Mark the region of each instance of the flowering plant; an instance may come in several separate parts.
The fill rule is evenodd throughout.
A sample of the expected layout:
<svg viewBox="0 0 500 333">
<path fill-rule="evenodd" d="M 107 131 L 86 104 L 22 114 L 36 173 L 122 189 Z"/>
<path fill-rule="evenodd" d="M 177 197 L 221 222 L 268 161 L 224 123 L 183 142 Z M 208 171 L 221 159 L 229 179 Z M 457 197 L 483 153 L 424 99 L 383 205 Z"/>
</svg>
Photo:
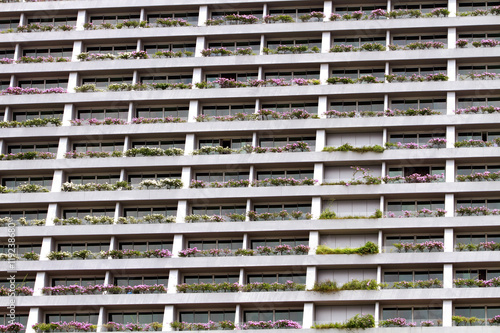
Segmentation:
<svg viewBox="0 0 500 333">
<path fill-rule="evenodd" d="M 59 87 L 51 88 L 43 90 L 44 89 L 34 88 L 9 87 L 1 91 L 0 90 L 0 95 L 25 95 L 46 94 L 67 93 L 67 90 L 63 88 Z"/>
<path fill-rule="evenodd" d="M 454 110 L 455 114 L 486 114 L 499 113 L 500 111 L 500 107 L 490 106 L 484 105 L 486 106 L 474 106 L 460 109 Z"/>
<path fill-rule="evenodd" d="M 380 321 L 379 326 L 384 327 L 415 327 L 417 323 L 413 322 L 406 322 L 408 321 L 404 318 L 398 318 L 400 317 L 396 318 L 393 318 L 385 320 Z"/>
</svg>

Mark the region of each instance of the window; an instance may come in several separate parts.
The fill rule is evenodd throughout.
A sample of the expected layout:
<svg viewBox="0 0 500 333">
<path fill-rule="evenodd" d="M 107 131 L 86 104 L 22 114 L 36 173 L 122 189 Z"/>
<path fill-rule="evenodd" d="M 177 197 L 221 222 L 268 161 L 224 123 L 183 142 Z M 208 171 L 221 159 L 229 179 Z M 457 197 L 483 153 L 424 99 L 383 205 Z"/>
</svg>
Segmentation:
<svg viewBox="0 0 500 333">
<path fill-rule="evenodd" d="M 147 15 L 147 21 L 150 23 L 156 23 L 157 18 L 168 18 L 181 19 L 185 20 L 191 25 L 198 25 L 198 17 L 199 13 L 197 12 L 189 12 L 187 13 L 152 13 Z"/>
<path fill-rule="evenodd" d="M 113 312 L 108 314 L 108 320 L 114 322 L 124 324 L 131 323 L 148 324 L 153 322 L 157 322 L 162 323 L 163 319 L 164 311 L 142 311 L 140 312 Z"/>
<path fill-rule="evenodd" d="M 126 276 L 122 277 L 114 277 L 114 285 L 121 286 L 127 286 L 148 285 L 163 284 L 164 286 L 168 286 L 168 276 Z"/>
<path fill-rule="evenodd" d="M 44 26 L 50 25 L 59 26 L 63 25 L 76 26 L 77 18 L 76 16 L 72 17 L 60 17 L 38 18 L 28 18 L 28 24 L 38 23 Z"/>
<path fill-rule="evenodd" d="M 29 315 L 30 314 L 24 314 L 18 313 L 16 310 L 15 321 L 20 323 L 26 327 L 27 327 L 27 323 Z M 7 325 L 8 325 L 11 319 L 9 315 L 10 314 L 0 314 L 0 324 Z M 24 331 L 26 330 L 21 330 Z"/>
<path fill-rule="evenodd" d="M 254 210 L 258 213 L 277 213 L 281 211 L 285 210 L 290 213 L 293 211 L 301 211 L 305 214 L 306 213 L 310 213 L 311 211 L 311 204 L 267 204 L 265 205 L 254 205 Z M 287 219 L 291 219 L 290 215 Z"/>
<path fill-rule="evenodd" d="M 458 35 L 458 39 L 467 39 L 470 43 L 465 47 L 473 48 L 472 42 L 477 41 L 479 42 L 484 39 L 493 39 L 499 41 L 500 41 L 500 33 L 494 32 L 489 32 L 487 33 L 482 33 L 464 34 L 460 34 Z"/>
<path fill-rule="evenodd" d="M 216 19 L 221 18 L 227 15 L 233 14 L 246 15 L 252 15 L 258 17 L 260 20 L 263 16 L 263 11 L 258 9 L 253 9 L 255 10 L 241 10 L 221 11 L 213 11 L 211 14 L 212 19 Z"/>
<path fill-rule="evenodd" d="M 114 24 L 121 23 L 126 20 L 133 21 L 139 21 L 140 19 L 140 15 L 136 14 L 124 14 L 120 15 L 95 15 L 91 16 L 89 21 L 95 25 L 98 25 L 102 23 L 109 23 Z"/>
<path fill-rule="evenodd" d="M 116 174 L 114 175 L 84 175 L 70 176 L 68 177 L 68 181 L 75 184 L 87 184 L 92 183 L 103 184 L 107 183 L 108 184 L 113 184 L 119 181 L 120 179 L 120 175 Z"/>
<path fill-rule="evenodd" d="M 188 84 L 192 83 L 192 74 L 187 74 L 183 75 L 162 75 L 146 76 L 142 76 L 141 78 L 141 82 L 145 84 L 158 83 L 183 83 Z"/>
<path fill-rule="evenodd" d="M 11 19 L 4 19 L 0 20 L 0 29 L 1 31 L 11 29 L 16 29 L 20 22 L 19 23 L 19 18 L 15 18 Z"/>
<path fill-rule="evenodd" d="M 243 244 L 242 240 L 203 240 L 199 241 L 188 241 L 188 248 L 192 248 L 196 247 L 200 250 L 221 249 L 226 249 L 237 250 L 242 248 Z"/>
<path fill-rule="evenodd" d="M 500 270 L 496 269 L 470 269 L 466 270 L 456 270 L 455 275 L 455 279 L 474 279 L 487 280 L 498 277 L 500 276 Z"/>
<path fill-rule="evenodd" d="M 433 200 L 431 201 L 396 201 L 387 203 L 387 210 L 396 214 L 403 215 L 403 211 L 409 211 L 414 212 L 425 208 L 432 210 L 440 209 L 444 209 L 444 201 L 440 200 Z"/>
<path fill-rule="evenodd" d="M 415 35 L 393 36 L 392 39 L 393 45 L 404 46 L 411 43 L 420 42 L 441 42 L 446 45 L 447 43 L 447 35 L 445 34 L 438 34 L 434 35 Z"/>
<path fill-rule="evenodd" d="M 430 108 L 431 110 L 438 111 L 442 113 L 446 111 L 446 106 L 447 106 L 445 97 L 441 99 L 437 98 L 435 99 L 395 99 L 391 101 L 391 105 L 392 109 L 406 110 L 411 108 L 416 109 Z"/>
<path fill-rule="evenodd" d="M 63 110 L 53 110 L 49 111 L 14 111 L 13 114 L 13 119 L 14 121 L 18 121 L 20 122 L 32 119 L 40 118 L 41 119 L 53 118 L 62 119 L 63 115 Z"/>
<path fill-rule="evenodd" d="M 0 80 L 0 89 L 3 90 L 4 90 L 10 87 L 10 81 L 4 80 Z"/>
<path fill-rule="evenodd" d="M 459 98 L 458 101 L 457 107 L 460 108 L 465 108 L 475 106 L 482 106 L 489 105 L 493 106 L 500 107 L 500 97 L 475 97 L 471 98 Z"/>
<path fill-rule="evenodd" d="M 235 311 L 183 311 L 179 313 L 179 319 L 181 322 L 194 323 L 206 323 L 210 321 L 217 322 L 228 320 L 234 322 L 235 318 Z"/>
<path fill-rule="evenodd" d="M 335 7 L 335 8 L 334 12 L 343 15 L 341 14 L 350 13 L 356 11 L 363 11 L 367 13 L 368 15 L 372 10 L 379 9 L 383 9 L 385 10 L 387 8 L 385 3 L 380 5 L 374 6 L 351 6 L 343 7 L 345 6 L 339 7 Z"/>
<path fill-rule="evenodd" d="M 279 170 L 261 171 L 257 171 L 257 180 L 262 180 L 268 178 L 285 178 L 306 179 L 304 178 L 313 179 L 314 177 L 314 170 L 309 170 Z"/>
<path fill-rule="evenodd" d="M 434 138 L 445 138 L 447 134 L 443 133 L 433 133 L 431 134 L 390 134 L 389 141 L 391 143 L 397 143 L 399 142 L 404 144 L 407 143 L 416 143 L 419 145 L 423 145 L 428 143 L 428 141 Z"/>
<path fill-rule="evenodd" d="M 87 46 L 86 48 L 86 52 L 92 53 L 105 54 L 112 54 L 116 55 L 120 53 L 137 51 L 137 45 L 113 45 L 111 46 Z"/>
<path fill-rule="evenodd" d="M 335 77 L 346 77 L 350 78 L 357 79 L 362 76 L 368 75 L 372 75 L 377 78 L 382 79 L 386 78 L 385 77 L 385 69 L 383 68 L 374 68 L 370 69 L 340 69 L 332 70 L 332 76 Z"/>
<path fill-rule="evenodd" d="M 45 57 L 49 56 L 56 57 L 71 57 L 72 55 L 73 49 L 71 48 L 44 48 L 40 49 L 29 49 L 23 50 L 23 56 L 27 56 L 36 58 L 37 57 Z"/>
<path fill-rule="evenodd" d="M 497 65 L 488 64 L 483 65 L 462 66 L 458 66 L 458 74 L 461 75 L 465 75 L 469 73 L 480 73 L 487 72 L 491 73 L 500 74 L 500 65 L 496 64 Z"/>
<path fill-rule="evenodd" d="M 182 119 L 187 120 L 188 117 L 189 107 L 185 106 L 175 106 L 171 107 L 145 107 L 137 108 L 136 111 L 137 117 L 152 118 L 178 117 Z"/>
<path fill-rule="evenodd" d="M 457 141 L 471 140 L 476 140 L 491 141 L 500 138 L 500 132 L 489 132 L 485 131 L 483 132 L 466 132 L 458 133 L 457 136 Z"/>
<path fill-rule="evenodd" d="M 284 8 L 280 9 L 278 8 L 274 9 L 270 9 L 269 12 L 270 15 L 290 15 L 296 21 L 300 22 L 300 21 L 299 17 L 305 14 L 308 14 L 313 11 L 318 11 L 323 12 L 323 8 L 321 7 L 307 7 L 303 8 Z"/>
<path fill-rule="evenodd" d="M 104 276 L 100 277 L 54 277 L 50 280 L 52 280 L 51 286 L 58 286 L 62 285 L 63 286 L 78 285 L 82 286 L 93 285 L 97 285 L 104 284 Z"/>
<path fill-rule="evenodd" d="M 267 48 L 274 50 L 275 49 L 279 46 L 281 45 L 290 46 L 294 46 L 305 45 L 309 47 L 310 48 L 316 47 L 321 49 L 322 40 L 320 38 L 318 39 L 302 39 L 272 40 L 267 40 Z"/>
<path fill-rule="evenodd" d="M 477 245 L 482 242 L 491 242 L 500 243 L 500 235 L 498 234 L 468 234 L 468 235 L 461 234 L 456 236 L 456 243 L 459 244 L 475 244 Z"/>
<path fill-rule="evenodd" d="M 385 236 L 385 247 L 389 249 L 389 252 L 391 252 L 395 249 L 394 244 L 403 243 L 414 243 L 412 244 L 422 243 L 428 241 L 434 241 L 443 242 L 444 239 L 442 235 L 416 235 L 418 236 L 410 235 L 400 235 L 396 236 Z"/>
<path fill-rule="evenodd" d="M 235 79 L 233 80 L 240 81 L 246 81 L 253 80 L 258 78 L 258 73 L 254 72 L 251 72 L 247 73 L 226 73 L 210 74 L 206 74 L 206 81 L 208 82 L 212 82 L 220 78 Z"/>
<path fill-rule="evenodd" d="M 249 178 L 249 172 L 218 172 L 198 173 L 197 171 L 194 178 L 199 181 L 212 182 L 226 182 L 230 180 L 248 180 Z"/>
<path fill-rule="evenodd" d="M 23 144 L 19 145 L 9 145 L 7 149 L 8 153 L 17 154 L 15 153 L 26 152 L 36 151 L 39 152 L 48 152 L 56 154 L 58 149 L 58 145 L 56 144 Z"/>
<path fill-rule="evenodd" d="M 192 214 L 199 215 L 226 215 L 235 213 L 236 214 L 246 214 L 246 205 L 225 205 L 223 206 L 192 206 Z"/>
<path fill-rule="evenodd" d="M 136 141 L 132 142 L 132 148 L 138 148 L 142 147 L 157 148 L 166 149 L 175 148 L 184 149 L 185 145 L 185 140 L 165 140 L 167 141 L 160 140 L 156 140 L 154 141 Z"/>
<path fill-rule="evenodd" d="M 98 253 L 101 251 L 108 251 L 110 247 L 110 243 L 108 242 L 85 242 L 81 243 L 61 243 L 57 244 L 57 250 L 59 251 L 76 252 L 74 251 L 88 250 L 92 252 L 93 253 Z"/>
<path fill-rule="evenodd" d="M 500 170 L 500 165 L 479 165 L 475 166 L 458 166 L 457 169 L 457 175 L 470 175 L 476 173 L 483 173 L 487 171 L 491 173 L 499 172 Z"/>
<path fill-rule="evenodd" d="M 23 243 L 17 244 L 16 242 L 15 247 L 15 253 L 19 255 L 20 256 L 28 252 L 34 252 L 39 254 L 41 249 L 41 243 L 33 243 L 21 244 Z M 6 243 L 4 244 L 0 244 L 0 253 L 8 253 L 10 248 L 11 249 L 13 248 L 8 246 L 10 245 Z"/>
<path fill-rule="evenodd" d="M 173 207 L 163 207 L 141 208 L 125 208 L 124 211 L 124 216 L 127 217 L 131 216 L 132 217 L 141 218 L 147 215 L 156 214 L 161 214 L 165 216 L 176 216 L 177 214 L 177 206 Z"/>
<path fill-rule="evenodd" d="M 119 250 L 123 250 L 146 251 L 159 249 L 159 250 L 163 249 L 167 249 L 170 251 L 172 250 L 173 242 L 171 241 L 137 241 L 132 241 L 130 242 L 120 242 L 119 245 Z"/>
<path fill-rule="evenodd" d="M 114 214 L 115 208 L 103 208 L 95 209 L 97 208 L 92 208 L 90 209 L 67 209 L 63 211 L 63 218 L 66 219 L 73 217 L 75 217 L 81 219 L 88 215 L 93 216 L 103 216 L 114 217 Z"/>
<path fill-rule="evenodd" d="M 20 211 L 12 210 L 8 210 L 6 211 L 0 211 L 0 216 L 1 218 L 6 217 L 10 217 L 14 220 L 17 220 L 21 218 L 24 218 L 29 221 L 33 220 L 42 219 L 46 219 L 47 214 L 47 210 L 32 210 Z"/>
<path fill-rule="evenodd" d="M 446 3 L 434 3 L 418 4 L 412 3 L 410 4 L 395 4 L 394 6 L 394 10 L 405 9 L 410 9 L 408 10 L 415 9 L 420 10 L 424 13 L 428 13 L 432 11 L 433 9 L 438 8 L 447 8 L 448 4 Z"/>
<path fill-rule="evenodd" d="M 244 312 L 244 322 L 253 321 L 268 321 L 289 320 L 297 322 L 301 325 L 303 318 L 303 310 L 249 310 Z"/>
<path fill-rule="evenodd" d="M 488 10 L 486 9 L 491 9 L 492 7 L 500 5 L 500 2 L 496 1 L 483 1 L 479 2 L 460 2 L 458 5 L 458 11 L 459 13 L 472 11 L 479 9 Z"/>
<path fill-rule="evenodd" d="M 252 48 L 253 52 L 257 53 L 258 54 L 260 50 L 260 41 L 237 41 L 233 42 L 214 42 L 208 43 L 208 48 L 219 48 L 223 47 L 228 49 L 229 50 L 234 51 L 238 48 Z"/>
<path fill-rule="evenodd" d="M 256 239 L 251 241 L 251 249 L 255 249 L 260 246 L 264 246 L 273 247 L 280 245 L 288 245 L 292 247 L 294 247 L 298 245 L 306 245 L 310 244 L 308 238 L 272 238 L 266 239 L 268 238 L 264 239 Z"/>
<path fill-rule="evenodd" d="M 243 147 L 247 145 L 251 145 L 252 143 L 252 139 L 250 138 L 235 138 L 231 139 L 200 139 L 199 142 L 199 148 L 206 147 L 214 147 L 221 146 L 225 148 L 237 149 L 241 149 Z"/>
<path fill-rule="evenodd" d="M 28 287 L 34 289 L 35 282 L 35 278 L 27 278 L 27 274 L 26 276 L 22 277 L 21 276 L 22 280 L 16 280 L 16 287 Z M 0 283 L 0 287 L 3 287 L 8 289 L 10 288 L 10 284 L 9 282 L 6 278 L 2 278 L 2 280 Z M 20 322 L 17 319 L 18 319 L 18 315 L 16 314 L 16 322 Z M 2 322 L 0 316 L 0 323 Z"/>
<path fill-rule="evenodd" d="M 160 174 L 147 174 L 129 175 L 128 178 L 128 182 L 133 186 L 137 186 L 144 180 L 154 179 L 153 180 L 169 178 L 174 179 L 180 179 L 181 177 L 181 173 L 164 173 Z"/>
<path fill-rule="evenodd" d="M 125 76 L 123 77 L 99 78 L 84 78 L 82 79 L 82 83 L 83 85 L 88 84 L 95 84 L 97 88 L 105 88 L 109 86 L 111 84 L 121 84 L 123 83 L 132 84 L 133 78 L 130 76 Z"/>
<path fill-rule="evenodd" d="M 295 109 L 303 109 L 310 113 L 314 114 L 318 112 L 318 103 L 270 103 L 266 104 L 263 104 L 261 108 L 266 109 L 273 110 L 277 112 L 286 112 L 291 111 Z"/>
<path fill-rule="evenodd" d="M 216 274 L 218 275 L 188 275 L 183 278 L 184 283 L 188 284 L 211 283 L 225 283 L 223 282 L 232 283 L 238 283 L 239 281 L 239 275 L 237 274 L 232 275 L 230 274 L 226 275 L 222 275 Z"/>
<path fill-rule="evenodd" d="M 442 320 L 442 307 L 395 307 L 393 308 L 382 308 L 382 319 L 385 320 L 395 318 L 404 318 L 410 322 L 416 322 L 418 327 L 422 321 L 432 320 L 436 323 Z"/>
<path fill-rule="evenodd" d="M 357 111 L 361 112 L 363 111 L 384 112 L 384 100 L 375 100 L 373 101 L 335 101 L 330 103 L 331 109 L 336 110 L 342 112 Z"/>
<path fill-rule="evenodd" d="M 391 285 L 394 283 L 406 281 L 405 282 L 425 281 L 434 279 L 443 280 L 443 271 L 397 271 L 395 272 L 384 272 L 384 283 Z"/>
<path fill-rule="evenodd" d="M 94 110 L 78 110 L 78 114 L 77 119 L 88 119 L 95 118 L 99 120 L 102 120 L 106 118 L 115 118 L 124 120 L 128 120 L 128 109 L 102 109 Z"/>
<path fill-rule="evenodd" d="M 444 73 L 448 72 L 446 67 L 436 66 L 433 67 L 412 67 L 396 68 L 392 68 L 392 74 L 399 75 L 410 76 L 415 74 L 416 75 L 424 75 L 440 73 L 442 72 Z"/>
<path fill-rule="evenodd" d="M 288 145 L 286 144 L 291 144 L 299 141 L 307 143 L 311 150 L 314 150 L 316 138 L 315 137 L 303 136 L 301 137 L 285 137 L 267 138 L 263 138 L 259 139 L 259 145 L 262 147 L 280 147 Z"/>
<path fill-rule="evenodd" d="M 378 37 L 364 37 L 334 38 L 333 41 L 333 46 L 338 45 L 352 45 L 355 47 L 359 47 L 364 44 L 369 43 L 378 43 L 384 45 L 386 45 L 386 38 L 385 36 L 382 36 Z"/>
<path fill-rule="evenodd" d="M 454 310 L 454 315 L 456 316 L 471 317 L 475 317 L 484 320 L 490 319 L 500 314 L 500 306 L 456 306 Z M 485 325 L 484 323 L 481 325 Z"/>
<path fill-rule="evenodd" d="M 97 151 L 101 152 L 105 152 L 122 151 L 124 146 L 123 142 L 87 142 L 85 143 L 74 143 L 73 145 L 73 149 L 77 152 Z"/>
<path fill-rule="evenodd" d="M 300 284 L 306 284 L 306 274 L 279 273 L 274 273 L 270 274 L 266 273 L 264 274 L 247 274 L 247 283 L 263 282 L 264 283 L 273 283 L 277 282 L 283 284 L 289 281 Z"/>
<path fill-rule="evenodd" d="M 406 167 L 388 168 L 388 174 L 390 177 L 401 176 L 407 177 L 416 173 L 423 175 L 429 174 L 434 175 L 440 175 L 445 173 L 445 167 L 414 166 L 415 167 Z M 444 181 L 444 178 L 438 180 L 440 181 Z"/>
<path fill-rule="evenodd" d="M 320 71 L 281 71 L 277 72 L 268 72 L 264 73 L 265 79 L 280 79 L 291 80 L 295 78 L 312 79 L 319 79 Z"/>
<path fill-rule="evenodd" d="M 484 199 L 482 200 L 457 200 L 457 207 L 463 206 L 468 207 L 480 207 L 485 206 L 489 209 L 500 209 L 500 200 L 498 199 Z"/>
<path fill-rule="evenodd" d="M 66 89 L 68 83 L 68 79 L 42 79 L 40 80 L 37 79 L 33 80 L 22 80 L 18 82 L 18 86 L 22 88 L 32 88 L 45 89 L 56 88 L 58 87 Z"/>
<path fill-rule="evenodd" d="M 28 184 L 34 184 L 39 185 L 46 188 L 50 188 L 52 184 L 52 181 L 53 177 L 47 177 L 49 176 L 41 177 L 33 177 L 29 176 L 27 177 L 16 177 L 2 178 L 2 185 L 7 187 L 10 188 L 15 188 L 19 186 L 19 185 Z"/>
<path fill-rule="evenodd" d="M 0 58 L 3 58 L 14 59 L 15 50 L 0 50 Z"/>
<path fill-rule="evenodd" d="M 251 114 L 255 112 L 255 104 L 248 104 L 246 105 L 217 105 L 203 106 L 201 113 L 208 116 L 223 116 L 234 115 L 240 113 Z"/>
<path fill-rule="evenodd" d="M 167 43 L 163 43 L 161 44 L 152 44 L 144 45 L 144 51 L 145 51 L 150 55 L 152 55 L 159 51 L 186 52 L 195 52 L 196 44 L 194 43 L 177 43 L 173 44 Z"/>
</svg>

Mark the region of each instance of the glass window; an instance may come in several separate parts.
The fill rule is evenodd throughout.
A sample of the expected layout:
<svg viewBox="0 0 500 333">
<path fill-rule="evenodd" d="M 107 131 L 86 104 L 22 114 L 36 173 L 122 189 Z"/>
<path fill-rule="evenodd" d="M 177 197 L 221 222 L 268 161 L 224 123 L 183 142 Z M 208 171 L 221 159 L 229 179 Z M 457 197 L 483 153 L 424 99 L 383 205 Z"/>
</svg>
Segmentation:
<svg viewBox="0 0 500 333">
<path fill-rule="evenodd" d="M 136 113 L 138 118 L 142 117 L 147 118 L 157 118 L 174 117 L 174 118 L 178 117 L 186 121 L 188 117 L 189 107 L 185 106 L 166 106 L 164 107 L 141 107 L 136 109 Z"/>
</svg>

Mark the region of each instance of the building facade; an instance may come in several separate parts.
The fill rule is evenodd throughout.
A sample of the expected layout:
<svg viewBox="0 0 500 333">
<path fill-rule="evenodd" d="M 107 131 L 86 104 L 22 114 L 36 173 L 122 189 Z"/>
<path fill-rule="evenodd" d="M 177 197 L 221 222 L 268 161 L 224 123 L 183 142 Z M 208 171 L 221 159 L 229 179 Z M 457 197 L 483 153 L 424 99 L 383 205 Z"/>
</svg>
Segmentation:
<svg viewBox="0 0 500 333">
<path fill-rule="evenodd" d="M 430 1 L 356 1 L 239 0 L 3 1 L 0 5 L 0 116 L 2 120 L 0 132 L 0 225 L 3 323 L 8 326 L 13 303 L 17 321 L 25 325 L 27 332 L 48 330 L 33 324 L 75 322 L 96 324 L 98 333 L 138 323 L 148 330 L 205 329 L 208 322 L 211 329 L 275 327 L 303 328 L 373 316 L 377 331 L 388 332 L 398 324 L 397 332 L 420 330 L 451 332 L 494 332 L 500 320 L 499 208 L 500 145 L 500 46 L 500 2 Z M 17 297 L 8 297 L 12 275 Z"/>
</svg>

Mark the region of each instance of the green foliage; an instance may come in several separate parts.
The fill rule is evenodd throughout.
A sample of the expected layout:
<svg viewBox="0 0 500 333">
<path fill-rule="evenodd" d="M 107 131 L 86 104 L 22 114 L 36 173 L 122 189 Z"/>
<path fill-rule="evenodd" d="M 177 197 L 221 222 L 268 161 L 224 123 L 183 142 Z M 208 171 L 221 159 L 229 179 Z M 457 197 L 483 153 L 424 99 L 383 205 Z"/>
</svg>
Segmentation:
<svg viewBox="0 0 500 333">
<path fill-rule="evenodd" d="M 372 242 L 367 242 L 366 244 L 360 247 L 356 248 L 337 248 L 333 249 L 325 245 L 319 245 L 315 253 L 319 255 L 332 254 L 356 254 L 360 255 L 375 254 L 379 253 L 379 249 L 377 245 Z"/>
<path fill-rule="evenodd" d="M 358 329 L 375 328 L 375 322 L 374 317 L 370 314 L 365 315 L 361 314 L 362 315 L 358 314 L 353 317 L 347 320 L 346 322 L 342 323 L 336 322 L 338 323 L 320 324 L 314 325 L 310 328 L 317 329 L 345 329 L 349 330 L 354 329 Z"/>
<path fill-rule="evenodd" d="M 0 128 L 6 128 L 27 127 L 40 127 L 50 125 L 56 126 L 60 126 L 62 125 L 62 121 L 58 118 L 36 118 L 34 119 L 29 119 L 21 122 L 17 121 L 0 121 Z"/>
<path fill-rule="evenodd" d="M 361 153 L 372 152 L 381 153 L 385 151 L 385 147 L 378 145 L 371 146 L 355 147 L 348 143 L 347 143 L 343 145 L 338 147 L 325 147 L 322 151 L 329 152 L 340 151 L 345 152 L 349 151 Z"/>
<path fill-rule="evenodd" d="M 336 217 L 336 213 L 332 211 L 331 211 L 327 208 L 321 213 L 319 219 L 335 219 Z"/>
</svg>

